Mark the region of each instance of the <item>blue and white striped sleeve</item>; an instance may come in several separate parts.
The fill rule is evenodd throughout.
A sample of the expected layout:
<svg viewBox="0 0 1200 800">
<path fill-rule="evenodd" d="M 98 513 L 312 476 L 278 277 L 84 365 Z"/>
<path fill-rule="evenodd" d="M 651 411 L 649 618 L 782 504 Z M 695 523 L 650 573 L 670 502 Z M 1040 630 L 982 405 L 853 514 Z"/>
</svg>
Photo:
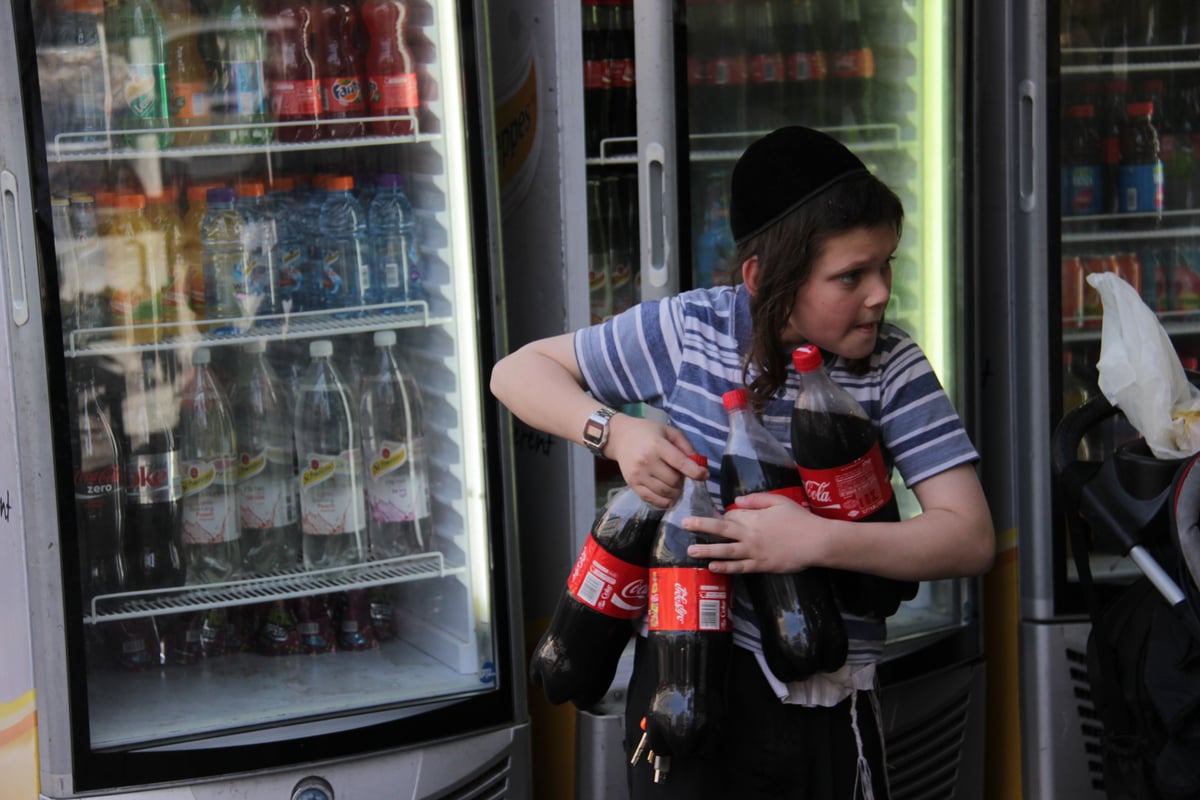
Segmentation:
<svg viewBox="0 0 1200 800">
<path fill-rule="evenodd" d="M 682 357 L 682 322 L 679 304 L 675 297 L 662 300 L 646 301 L 602 323 L 577 331 L 574 338 L 575 354 L 587 388 L 601 402 L 615 406 L 643 401 L 661 406 L 661 400 L 673 390 Z"/>
</svg>

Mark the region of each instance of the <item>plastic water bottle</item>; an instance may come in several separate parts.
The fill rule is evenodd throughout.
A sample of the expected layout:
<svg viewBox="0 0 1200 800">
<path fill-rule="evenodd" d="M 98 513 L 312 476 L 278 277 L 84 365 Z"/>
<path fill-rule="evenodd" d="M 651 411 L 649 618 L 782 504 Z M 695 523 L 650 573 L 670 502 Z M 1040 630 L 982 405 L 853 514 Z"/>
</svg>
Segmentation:
<svg viewBox="0 0 1200 800">
<path fill-rule="evenodd" d="M 414 287 L 419 277 L 416 225 L 413 207 L 403 188 L 403 178 L 397 174 L 385 173 L 378 176 L 375 195 L 368 210 L 368 228 L 374 261 L 374 274 L 372 303 L 393 303 L 418 299 L 410 288 L 410 281 Z"/>
<path fill-rule="evenodd" d="M 432 523 L 429 485 L 423 433 L 417 425 L 421 423 L 416 383 L 400 369 L 394 355 L 395 331 L 387 330 L 374 333 L 374 343 L 376 348 L 374 369 L 365 376 L 361 401 L 362 449 L 368 475 L 367 490 L 371 552 L 378 559 L 414 554 L 429 551 L 432 539 Z"/>
<path fill-rule="evenodd" d="M 244 315 L 239 297 L 242 293 L 239 288 L 244 282 L 246 229 L 245 221 L 234 205 L 236 194 L 234 189 L 221 187 L 209 189 L 207 193 L 207 211 L 201 223 L 200 232 L 206 319 L 215 321 L 236 319 Z M 229 329 L 216 325 L 217 331 Z"/>
<path fill-rule="evenodd" d="M 309 346 L 311 362 L 302 380 L 294 418 L 294 433 L 300 467 L 303 566 L 308 569 L 319 569 L 363 562 L 367 559 L 368 547 L 362 463 L 358 426 L 349 388 L 331 360 L 333 349 L 330 340 L 315 340 Z"/>
<path fill-rule="evenodd" d="M 70 227 L 75 240 L 75 258 L 79 268 L 78 283 L 79 293 L 76 298 L 75 319 L 77 327 L 81 329 L 105 327 L 109 324 L 109 305 L 106 298 L 108 286 L 104 247 L 98 233 L 95 198 L 90 194 L 71 193 L 69 210 Z"/>
<path fill-rule="evenodd" d="M 218 130 L 214 136 L 220 141 L 235 144 L 261 144 L 272 139 L 272 129 L 263 125 L 267 120 L 268 93 L 264 65 L 266 50 L 264 25 L 255 0 L 223 0 L 217 15 L 225 27 L 217 38 L 219 57 L 219 89 L 222 96 L 222 111 L 216 118 L 223 124 L 242 124 L 246 127 Z"/>
<path fill-rule="evenodd" d="M 244 219 L 243 241 L 246 257 L 239 301 L 246 316 L 274 314 L 278 307 L 278 270 L 275 262 L 277 238 L 276 217 L 268 202 L 262 183 L 254 181 L 237 185 L 235 207 Z"/>
<path fill-rule="evenodd" d="M 210 368 L 211 356 L 209 349 L 201 347 L 193 352 L 191 379 L 185 387 L 180 416 L 183 497 L 182 502 L 183 536 L 188 584 L 199 584 L 225 581 L 237 578 L 241 573 L 241 547 L 237 497 L 237 447 L 229 403 Z"/>
<path fill-rule="evenodd" d="M 231 396 L 238 447 L 238 488 L 243 564 L 246 572 L 260 575 L 299 566 L 301 545 L 298 484 L 295 474 L 295 453 L 290 411 L 283 387 L 265 356 L 266 342 L 258 339 L 245 345 L 245 357 Z"/>
<path fill-rule="evenodd" d="M 288 314 L 305 310 L 304 293 L 306 270 L 308 264 L 307 245 L 300 226 L 294 192 L 294 180 L 288 176 L 274 180 L 267 196 L 267 204 L 273 216 L 275 240 L 273 259 L 276 275 L 275 295 L 276 303 L 273 313 Z"/>
<path fill-rule="evenodd" d="M 338 176 L 329 180 L 318 220 L 319 236 L 318 247 L 324 279 L 325 309 L 361 307 L 367 303 L 367 297 L 372 293 L 370 269 L 371 260 L 366 228 L 366 215 L 353 193 L 354 182 L 351 176 Z"/>
</svg>

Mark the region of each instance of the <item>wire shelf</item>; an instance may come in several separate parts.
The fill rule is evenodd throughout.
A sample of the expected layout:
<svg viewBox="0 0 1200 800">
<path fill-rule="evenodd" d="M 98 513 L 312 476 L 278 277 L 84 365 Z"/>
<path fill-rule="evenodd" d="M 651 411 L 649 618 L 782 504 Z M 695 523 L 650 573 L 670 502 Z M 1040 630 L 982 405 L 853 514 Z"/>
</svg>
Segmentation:
<svg viewBox="0 0 1200 800">
<path fill-rule="evenodd" d="M 441 552 L 432 552 L 346 566 L 307 571 L 300 569 L 239 581 L 100 595 L 92 599 L 83 623 L 93 624 L 182 612 L 247 605 L 270 601 L 396 584 L 457 574 L 466 571 L 464 566 L 447 566 Z"/>
</svg>

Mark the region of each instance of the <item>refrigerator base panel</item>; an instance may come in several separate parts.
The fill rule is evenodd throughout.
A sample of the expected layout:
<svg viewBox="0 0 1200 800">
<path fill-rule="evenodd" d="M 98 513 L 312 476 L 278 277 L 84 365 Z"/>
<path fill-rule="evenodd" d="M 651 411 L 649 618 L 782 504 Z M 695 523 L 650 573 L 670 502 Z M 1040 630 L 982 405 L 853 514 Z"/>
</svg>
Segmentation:
<svg viewBox="0 0 1200 800">
<path fill-rule="evenodd" d="M 306 718 L 345 714 L 347 710 L 436 700 L 495 688 L 495 671 L 463 674 L 407 643 L 393 639 L 370 651 L 272 657 L 249 653 L 232 654 L 190 665 L 169 666 L 142 671 L 105 670 L 92 673 L 89 682 L 92 745 L 98 749 L 126 747 L 148 742 L 163 743 L 183 737 L 235 731 L 242 728 L 285 723 L 296 720 L 298 708 Z"/>
</svg>

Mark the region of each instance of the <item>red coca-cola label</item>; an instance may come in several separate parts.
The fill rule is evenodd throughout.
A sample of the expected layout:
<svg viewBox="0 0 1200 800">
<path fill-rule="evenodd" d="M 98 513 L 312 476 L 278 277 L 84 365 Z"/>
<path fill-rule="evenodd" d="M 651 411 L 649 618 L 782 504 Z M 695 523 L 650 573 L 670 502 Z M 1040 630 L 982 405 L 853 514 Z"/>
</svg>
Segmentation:
<svg viewBox="0 0 1200 800">
<path fill-rule="evenodd" d="M 617 618 L 632 619 L 638 617 L 647 605 L 647 570 L 618 558 L 609 553 L 589 534 L 568 579 L 568 588 L 571 594 L 582 603 L 607 616 Z"/>
<path fill-rule="evenodd" d="M 785 60 L 785 72 L 787 80 L 792 82 L 805 81 L 822 81 L 828 78 L 828 67 L 824 52 L 817 52 L 800 52 L 789 54 Z"/>
<path fill-rule="evenodd" d="M 616 89 L 625 88 L 633 88 L 636 82 L 636 72 L 635 63 L 632 58 L 609 60 L 609 76 L 611 87 Z"/>
<path fill-rule="evenodd" d="M 693 87 L 703 85 L 707 83 L 707 61 L 702 58 L 693 57 L 687 58 L 687 66 L 688 86 Z"/>
<path fill-rule="evenodd" d="M 752 83 L 758 84 L 767 83 L 774 83 L 782 81 L 784 76 L 784 64 L 782 56 L 777 53 L 772 54 L 756 54 L 748 59 L 748 80 Z"/>
<path fill-rule="evenodd" d="M 813 512 L 823 517 L 847 520 L 859 520 L 869 516 L 884 506 L 892 498 L 892 491 L 878 441 L 864 455 L 846 464 L 828 469 L 799 469 L 804 485 L 804 489 Z"/>
<path fill-rule="evenodd" d="M 767 491 L 766 493 L 785 497 L 805 507 L 810 507 L 803 486 L 792 486 Z M 735 499 L 733 503 L 726 507 L 726 511 L 732 510 L 740 507 Z"/>
<path fill-rule="evenodd" d="M 875 74 L 875 68 L 873 51 L 869 49 L 859 49 L 861 50 L 843 51 L 835 53 L 833 61 L 833 75 L 837 78 L 873 78 Z"/>
<path fill-rule="evenodd" d="M 272 86 L 271 98 L 273 111 L 277 117 L 307 116 L 311 117 L 321 113 L 321 89 L 319 80 L 289 80 L 287 81 L 276 81 Z"/>
<path fill-rule="evenodd" d="M 597 59 L 584 61 L 584 89 L 606 89 L 610 87 L 611 80 L 610 69 L 610 61 L 606 59 Z"/>
<path fill-rule="evenodd" d="M 651 631 L 727 632 L 731 630 L 730 606 L 732 595 L 732 582 L 730 576 L 715 574 L 705 568 L 655 568 L 649 570 L 650 592 L 648 607 L 648 626 Z"/>
<path fill-rule="evenodd" d="M 80 499 L 87 499 L 110 494 L 120 489 L 121 479 L 120 468 L 115 464 L 102 467 L 96 470 L 86 471 L 81 469 L 74 473 L 74 484 L 76 497 Z"/>
<path fill-rule="evenodd" d="M 708 84 L 714 86 L 738 85 L 745 84 L 747 77 L 747 67 L 744 57 L 715 57 L 708 62 L 707 77 Z"/>
</svg>

